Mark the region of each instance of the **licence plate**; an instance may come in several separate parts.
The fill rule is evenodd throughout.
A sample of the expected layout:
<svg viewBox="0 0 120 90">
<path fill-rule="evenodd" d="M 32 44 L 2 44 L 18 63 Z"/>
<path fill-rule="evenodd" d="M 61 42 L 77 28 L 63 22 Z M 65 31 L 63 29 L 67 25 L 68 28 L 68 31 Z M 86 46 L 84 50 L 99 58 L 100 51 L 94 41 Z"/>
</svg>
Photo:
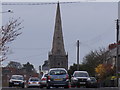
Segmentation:
<svg viewBox="0 0 120 90">
<path fill-rule="evenodd" d="M 19 83 L 14 83 L 15 85 L 19 85 Z"/>
<path fill-rule="evenodd" d="M 63 79 L 54 79 L 54 81 L 61 81 Z"/>
<path fill-rule="evenodd" d="M 80 82 L 80 84 L 86 84 L 86 82 Z"/>
</svg>

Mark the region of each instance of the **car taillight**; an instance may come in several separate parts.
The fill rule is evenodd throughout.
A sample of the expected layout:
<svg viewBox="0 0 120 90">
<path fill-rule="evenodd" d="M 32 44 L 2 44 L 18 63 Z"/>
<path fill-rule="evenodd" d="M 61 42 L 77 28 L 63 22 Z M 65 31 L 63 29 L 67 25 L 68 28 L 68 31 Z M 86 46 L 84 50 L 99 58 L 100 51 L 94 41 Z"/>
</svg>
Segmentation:
<svg viewBox="0 0 120 90">
<path fill-rule="evenodd" d="M 50 80 L 50 78 L 52 77 L 48 76 L 48 80 Z"/>
<path fill-rule="evenodd" d="M 42 78 L 42 80 L 46 80 L 46 78 Z"/>
<path fill-rule="evenodd" d="M 30 82 L 27 83 L 30 84 Z"/>
</svg>

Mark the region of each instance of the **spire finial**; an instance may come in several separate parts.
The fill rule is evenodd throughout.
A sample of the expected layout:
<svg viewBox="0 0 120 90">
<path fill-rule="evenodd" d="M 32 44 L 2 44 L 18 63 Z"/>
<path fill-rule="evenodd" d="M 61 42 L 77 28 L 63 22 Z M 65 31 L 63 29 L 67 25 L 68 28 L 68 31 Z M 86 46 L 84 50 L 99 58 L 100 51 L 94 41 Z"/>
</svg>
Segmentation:
<svg viewBox="0 0 120 90">
<path fill-rule="evenodd" d="M 59 2 L 58 0 L 57 6 L 59 7 Z"/>
</svg>

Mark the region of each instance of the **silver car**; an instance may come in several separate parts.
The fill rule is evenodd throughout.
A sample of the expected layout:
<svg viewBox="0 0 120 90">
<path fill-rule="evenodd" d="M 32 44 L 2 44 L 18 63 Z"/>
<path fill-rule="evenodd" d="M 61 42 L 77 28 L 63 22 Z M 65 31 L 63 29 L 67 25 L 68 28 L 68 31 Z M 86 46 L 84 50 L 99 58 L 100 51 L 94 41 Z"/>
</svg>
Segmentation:
<svg viewBox="0 0 120 90">
<path fill-rule="evenodd" d="M 53 68 L 49 70 L 47 78 L 47 89 L 49 89 L 51 87 L 60 87 L 69 88 L 69 76 L 67 72 L 64 68 Z"/>
<path fill-rule="evenodd" d="M 37 77 L 33 77 L 29 78 L 28 83 L 28 87 L 27 85 L 28 88 L 33 87 L 40 87 L 40 79 Z"/>
<path fill-rule="evenodd" d="M 78 87 L 82 86 L 89 87 L 90 79 L 89 75 L 87 71 L 74 71 L 74 72 L 71 79 L 71 87 Z"/>
</svg>

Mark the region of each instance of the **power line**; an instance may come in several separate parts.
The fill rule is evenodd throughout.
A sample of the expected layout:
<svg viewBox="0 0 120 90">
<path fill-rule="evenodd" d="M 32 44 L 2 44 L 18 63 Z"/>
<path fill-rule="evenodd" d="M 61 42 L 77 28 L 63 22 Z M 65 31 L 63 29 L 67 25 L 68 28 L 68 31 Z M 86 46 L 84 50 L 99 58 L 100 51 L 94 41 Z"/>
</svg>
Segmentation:
<svg viewBox="0 0 120 90">
<path fill-rule="evenodd" d="M 17 3 L 13 2 L 3 2 L 2 5 L 44 5 L 57 4 L 58 2 L 18 2 L 20 3 L 16 2 Z M 80 3 L 80 1 L 76 1 L 78 2 L 59 2 L 61 4 L 76 3 Z"/>
<path fill-rule="evenodd" d="M 44 5 L 57 4 L 58 2 L 3 2 L 2 5 Z M 59 2 L 61 4 L 66 4 L 75 3 L 88 2 L 93 2 L 97 0 L 79 0 L 81 1 L 77 1 L 67 2 Z"/>
</svg>

